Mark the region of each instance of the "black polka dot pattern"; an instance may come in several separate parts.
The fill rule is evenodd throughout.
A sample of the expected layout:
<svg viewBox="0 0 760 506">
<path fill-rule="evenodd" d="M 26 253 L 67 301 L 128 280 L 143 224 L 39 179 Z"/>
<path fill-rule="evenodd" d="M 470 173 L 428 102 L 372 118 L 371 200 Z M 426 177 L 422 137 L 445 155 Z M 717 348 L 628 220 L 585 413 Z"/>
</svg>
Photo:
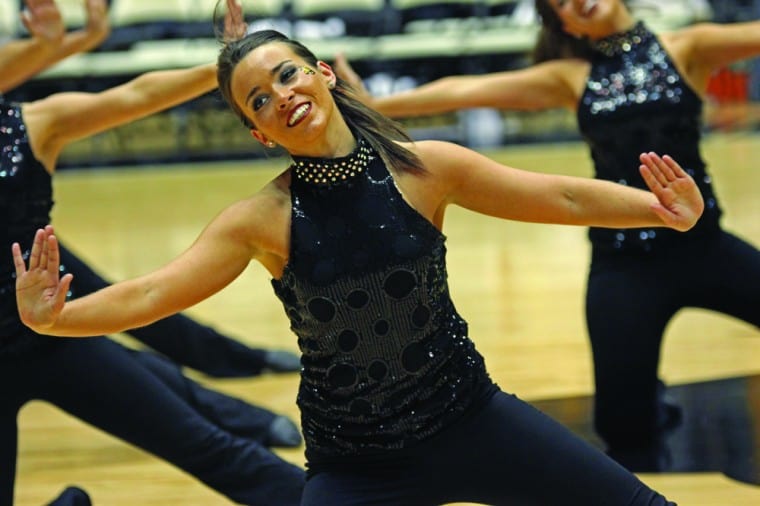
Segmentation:
<svg viewBox="0 0 760 506">
<path fill-rule="evenodd" d="M 398 448 L 432 434 L 474 400 L 473 391 L 484 385 L 490 385 L 482 360 L 467 336 L 467 327 L 450 302 L 446 279 L 444 236 L 404 201 L 387 169 L 373 151 L 367 169 L 332 184 L 313 184 L 299 179 L 291 181 L 292 203 L 291 246 L 290 258 L 282 278 L 272 282 L 275 292 L 283 303 L 304 356 L 298 399 L 308 451 L 328 455 L 356 454 L 379 448 Z"/>
</svg>

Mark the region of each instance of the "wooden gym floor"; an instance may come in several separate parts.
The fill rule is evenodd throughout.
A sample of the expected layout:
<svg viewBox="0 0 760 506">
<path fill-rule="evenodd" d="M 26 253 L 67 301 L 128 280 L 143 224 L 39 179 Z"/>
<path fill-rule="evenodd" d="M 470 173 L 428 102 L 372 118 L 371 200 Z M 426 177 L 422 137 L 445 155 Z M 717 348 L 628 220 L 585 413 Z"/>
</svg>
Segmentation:
<svg viewBox="0 0 760 506">
<path fill-rule="evenodd" d="M 450 281 L 453 296 L 493 377 L 503 388 L 534 404 L 593 441 L 589 418 L 592 383 L 590 355 L 585 336 L 582 301 L 589 248 L 582 228 L 504 222 L 452 207 L 447 216 Z M 661 375 L 672 388 L 672 396 L 686 408 L 685 421 L 670 438 L 672 464 L 668 473 L 641 475 L 642 479 L 683 506 L 760 505 L 760 332 L 749 325 L 707 311 L 685 310 L 669 326 L 662 355 Z M 284 159 L 266 161 L 94 171 L 68 171 L 57 175 L 54 223 L 65 243 L 112 280 L 135 276 L 160 265 L 190 245 L 205 224 L 226 205 L 254 191 L 286 165 Z M 87 489 L 96 505 L 115 506 L 216 506 L 230 502 L 166 463 L 86 425 L 45 403 L 31 402 L 21 411 L 16 502 L 17 506 L 42 506 L 70 483 Z M 227 289 L 188 312 L 252 345 L 298 350 L 280 305 L 271 292 L 267 274 L 258 264 L 253 265 Z M 725 212 L 725 227 L 760 245 L 760 135 L 750 133 L 709 135 L 703 147 Z M 591 176 L 587 150 L 578 143 L 563 144 L 511 147 L 487 153 L 509 165 L 532 170 Z M 299 377 L 293 373 L 238 380 L 200 380 L 219 389 L 298 419 L 294 400 Z M 293 463 L 303 464 L 302 448 L 278 452 Z"/>
</svg>

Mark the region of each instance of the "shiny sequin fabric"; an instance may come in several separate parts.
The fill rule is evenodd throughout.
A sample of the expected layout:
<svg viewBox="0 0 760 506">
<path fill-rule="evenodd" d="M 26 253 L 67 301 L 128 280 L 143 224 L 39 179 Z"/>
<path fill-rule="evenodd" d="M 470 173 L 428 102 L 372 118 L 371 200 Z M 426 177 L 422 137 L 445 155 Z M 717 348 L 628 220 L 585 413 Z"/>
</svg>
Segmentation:
<svg viewBox="0 0 760 506">
<path fill-rule="evenodd" d="M 697 236 L 718 231 L 721 212 L 704 162 L 699 151 L 701 128 L 702 101 L 681 75 L 655 35 L 641 21 L 632 29 L 595 42 L 595 55 L 584 93 L 578 106 L 578 121 L 581 132 L 590 147 L 597 178 L 646 189 L 639 172 L 639 153 L 651 151 L 672 155 L 696 181 L 705 201 L 705 212 L 695 227 L 686 234 L 663 228 L 618 230 L 597 228 L 590 229 L 590 237 L 595 247 L 607 250 L 648 252 L 657 250 L 659 244 L 688 241 Z"/>
<path fill-rule="evenodd" d="M 0 227 L 0 357 L 33 346 L 38 337 L 19 321 L 15 300 L 15 275 L 11 251 L 12 242 L 19 242 L 27 255 L 36 230 L 48 224 L 53 203 L 51 176 L 35 158 L 31 151 L 19 104 L 6 102 L 0 99 L 0 213 L 1 218 Z"/>
<path fill-rule="evenodd" d="M 303 367 L 298 397 L 310 466 L 333 457 L 364 456 L 390 449 L 403 449 L 434 434 L 488 394 L 493 386 L 486 372 L 483 360 L 468 337 L 467 324 L 457 313 L 449 296 L 446 274 L 444 236 L 404 201 L 382 160 L 362 142 L 350 159 L 367 155 L 367 169 L 354 171 L 354 175 L 328 184 L 307 180 L 297 175 L 299 163 L 314 160 L 295 159 L 291 187 L 292 215 L 290 260 L 281 278 L 271 282 L 287 313 L 301 349 Z"/>
</svg>

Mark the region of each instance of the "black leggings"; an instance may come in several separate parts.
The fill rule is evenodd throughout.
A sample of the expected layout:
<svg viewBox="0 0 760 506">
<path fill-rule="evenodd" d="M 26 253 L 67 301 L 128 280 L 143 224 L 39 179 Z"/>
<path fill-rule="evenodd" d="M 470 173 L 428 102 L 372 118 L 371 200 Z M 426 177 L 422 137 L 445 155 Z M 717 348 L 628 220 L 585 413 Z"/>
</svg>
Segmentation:
<svg viewBox="0 0 760 506">
<path fill-rule="evenodd" d="M 658 370 L 661 344 L 664 330 L 675 314 L 685 307 L 703 308 L 730 315 L 760 327 L 760 251 L 731 234 L 722 232 L 713 238 L 651 254 L 613 254 L 594 251 L 588 281 L 586 307 L 587 325 L 593 351 L 595 378 L 595 428 L 610 449 L 625 449 L 655 444 L 659 438 L 658 407 Z"/>
<path fill-rule="evenodd" d="M 160 352 L 178 363 L 215 377 L 245 377 L 259 374 L 266 365 L 265 350 L 246 346 L 238 341 L 221 334 L 209 326 L 203 325 L 182 314 L 176 314 L 146 326 L 128 331 L 128 334 L 155 350 Z M 61 263 L 67 271 L 74 275 L 73 296 L 78 297 L 94 292 L 111 284 L 61 244 Z"/>
<path fill-rule="evenodd" d="M 454 502 L 474 502 L 492 505 L 555 505 L 662 506 L 673 504 L 649 488 L 624 468 L 553 420 L 526 403 L 506 393 L 498 392 L 483 409 L 413 449 L 371 464 L 322 468 L 307 480 L 302 506 L 342 505 L 430 506 Z"/>
<path fill-rule="evenodd" d="M 51 337 L 49 343 L 32 353 L 0 361 L 0 506 L 12 505 L 17 451 L 17 418 L 19 410 L 30 400 L 47 401 L 79 419 L 163 459 L 181 469 L 235 502 L 245 504 L 272 504 L 299 505 L 304 479 L 304 470 L 279 458 L 260 443 L 274 414 L 205 388 L 182 375 L 176 366 L 159 356 L 143 352 L 134 352 L 107 338 L 65 339 Z"/>
</svg>

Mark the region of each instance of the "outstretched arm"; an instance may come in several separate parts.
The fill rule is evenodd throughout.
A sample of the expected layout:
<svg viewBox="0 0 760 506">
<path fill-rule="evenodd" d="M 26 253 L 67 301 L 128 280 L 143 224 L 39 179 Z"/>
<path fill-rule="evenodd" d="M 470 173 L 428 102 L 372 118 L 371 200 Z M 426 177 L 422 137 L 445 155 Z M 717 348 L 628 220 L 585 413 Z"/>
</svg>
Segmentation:
<svg viewBox="0 0 760 506">
<path fill-rule="evenodd" d="M 574 83 L 587 74 L 587 63 L 579 60 L 554 60 L 522 69 L 486 74 L 447 76 L 430 82 L 413 89 L 382 97 L 373 97 L 365 88 L 360 78 L 343 55 L 337 55 L 334 67 L 337 75 L 351 85 L 357 93 L 357 98 L 369 106 L 390 117 L 397 118 L 421 116 L 444 113 L 468 108 L 485 107 L 514 110 L 538 110 L 564 107 L 574 109 L 577 102 L 578 86 Z"/>
<path fill-rule="evenodd" d="M 488 215 L 521 221 L 619 228 L 632 228 L 658 226 L 684 231 L 692 227 L 702 213 L 704 204 L 696 183 L 673 159 L 650 153 L 641 155 L 640 173 L 651 191 L 641 190 L 611 182 L 586 178 L 537 173 L 504 166 L 476 152 L 453 144 L 432 141 L 418 144 L 421 158 L 440 184 L 441 207 L 451 203 Z"/>
<path fill-rule="evenodd" d="M 74 54 L 91 50 L 103 42 L 110 32 L 110 26 L 108 21 L 106 0 L 86 0 L 87 20 L 85 27 L 79 30 L 65 33 L 60 13 L 52 0 L 26 0 L 27 7 L 22 14 L 22 20 L 33 38 L 20 41 L 13 41 L 8 49 L 14 59 L 13 67 L 0 60 L 0 68 L 13 70 L 12 75 L 0 76 L 0 91 L 7 91 L 19 85 L 37 73 Z"/>
<path fill-rule="evenodd" d="M 37 147 L 35 155 L 49 170 L 53 169 L 60 151 L 70 143 L 184 103 L 214 89 L 216 85 L 216 64 L 210 63 L 187 69 L 179 69 L 148 72 L 123 84 L 98 93 L 76 92 L 62 92 L 24 105 L 25 120 Z"/>
<path fill-rule="evenodd" d="M 691 63 L 705 65 L 713 68 L 730 64 L 740 60 L 760 56 L 760 21 L 751 21 L 752 22 L 716 24 L 718 23 L 707 23 L 699 24 L 683 29 L 682 37 L 688 39 L 691 47 Z"/>
<path fill-rule="evenodd" d="M 52 226 L 36 232 L 26 268 L 19 244 L 13 244 L 12 249 L 17 277 L 16 284 L 16 298 L 20 316 L 23 322 L 37 332 L 58 336 L 89 336 L 114 333 L 143 326 L 192 306 L 215 293 L 233 281 L 246 267 L 252 258 L 258 258 L 252 231 L 258 228 L 257 216 L 266 213 L 253 198 L 229 207 L 209 224 L 192 246 L 174 260 L 149 274 L 114 284 L 88 295 L 66 303 L 65 296 L 73 278 L 69 273 L 59 280 L 59 256 L 58 245 Z"/>
<path fill-rule="evenodd" d="M 65 31 L 59 10 L 53 0 L 25 0 L 26 7 L 22 14 L 22 21 L 32 37 L 26 39 L 10 41 L 0 48 L 0 93 L 5 92 L 22 83 L 45 67 L 54 54 L 58 51 L 57 47 L 62 40 Z"/>
<path fill-rule="evenodd" d="M 702 94 L 706 91 L 710 78 L 717 69 L 728 66 L 738 61 L 760 56 L 760 21 L 737 23 L 702 23 L 690 26 L 671 33 L 663 34 L 663 39 L 667 44 L 667 48 L 675 58 L 681 69 L 685 71 L 691 84 Z"/>
<path fill-rule="evenodd" d="M 216 88 L 216 63 L 209 63 L 190 68 L 154 71 L 143 74 L 123 84 L 98 93 L 72 92 L 57 93 L 38 101 L 23 105 L 25 120 L 34 139 L 35 155 L 49 171 L 54 170 L 58 155 L 65 146 L 73 142 L 170 108 L 198 97 Z M 242 16 L 241 7 L 233 0 L 229 0 L 232 4 L 225 17 L 228 33 L 239 33 Z"/>
</svg>

